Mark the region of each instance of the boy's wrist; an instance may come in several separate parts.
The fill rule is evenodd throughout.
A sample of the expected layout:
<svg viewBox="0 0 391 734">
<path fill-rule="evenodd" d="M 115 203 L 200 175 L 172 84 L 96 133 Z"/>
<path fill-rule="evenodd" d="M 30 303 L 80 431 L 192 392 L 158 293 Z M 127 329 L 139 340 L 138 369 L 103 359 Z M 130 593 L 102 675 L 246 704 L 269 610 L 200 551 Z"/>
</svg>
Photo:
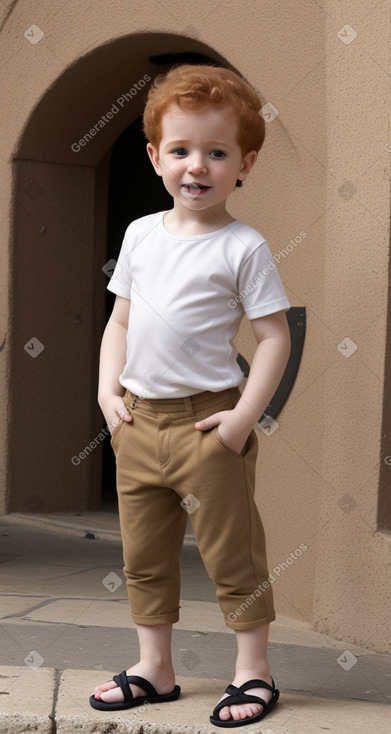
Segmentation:
<svg viewBox="0 0 391 734">
<path fill-rule="evenodd" d="M 122 398 L 124 394 L 124 391 L 120 392 L 116 392 L 113 390 L 108 390 L 110 391 L 104 390 L 106 391 L 99 391 L 98 394 L 97 399 L 99 404 L 103 403 L 115 397 L 119 397 Z"/>
<path fill-rule="evenodd" d="M 249 434 L 254 425 L 257 421 L 259 417 L 257 411 L 242 398 L 241 398 L 235 407 L 232 412 L 236 419 L 241 425 L 244 430 L 248 430 Z"/>
</svg>

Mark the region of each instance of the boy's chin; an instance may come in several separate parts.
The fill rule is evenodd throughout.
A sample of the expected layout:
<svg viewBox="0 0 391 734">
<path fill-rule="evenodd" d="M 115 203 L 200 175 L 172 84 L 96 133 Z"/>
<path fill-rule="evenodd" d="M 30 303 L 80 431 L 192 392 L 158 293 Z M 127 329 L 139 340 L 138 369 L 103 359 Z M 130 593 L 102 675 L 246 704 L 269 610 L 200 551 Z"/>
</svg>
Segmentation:
<svg viewBox="0 0 391 734">
<path fill-rule="evenodd" d="M 212 205 L 203 200 L 199 198 L 189 199 L 185 199 L 187 198 L 181 196 L 175 201 L 180 205 L 186 209 L 190 210 L 195 211 L 203 209 L 211 209 L 216 205 Z"/>
</svg>

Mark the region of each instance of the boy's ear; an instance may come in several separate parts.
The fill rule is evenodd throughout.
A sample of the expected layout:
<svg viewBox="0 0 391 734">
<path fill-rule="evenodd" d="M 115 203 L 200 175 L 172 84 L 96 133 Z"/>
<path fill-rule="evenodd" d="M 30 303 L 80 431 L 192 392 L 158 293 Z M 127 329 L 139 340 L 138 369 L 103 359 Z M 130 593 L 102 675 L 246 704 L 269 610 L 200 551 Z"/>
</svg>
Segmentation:
<svg viewBox="0 0 391 734">
<path fill-rule="evenodd" d="M 146 147 L 148 155 L 150 159 L 155 171 L 157 175 L 162 176 L 160 162 L 157 148 L 149 142 L 148 142 Z"/>
<path fill-rule="evenodd" d="M 242 164 L 238 177 L 239 180 L 244 181 L 248 174 L 250 172 L 256 161 L 258 156 L 258 152 L 254 150 L 250 151 L 243 157 Z"/>
</svg>

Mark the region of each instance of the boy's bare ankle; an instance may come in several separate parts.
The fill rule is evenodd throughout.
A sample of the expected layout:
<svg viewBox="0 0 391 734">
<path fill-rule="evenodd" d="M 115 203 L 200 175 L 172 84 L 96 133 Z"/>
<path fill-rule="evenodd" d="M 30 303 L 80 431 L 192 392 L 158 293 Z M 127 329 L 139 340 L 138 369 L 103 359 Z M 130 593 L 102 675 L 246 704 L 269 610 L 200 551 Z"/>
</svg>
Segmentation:
<svg viewBox="0 0 391 734">
<path fill-rule="evenodd" d="M 270 669 L 268 663 L 264 664 L 255 664 L 250 666 L 242 667 L 236 667 L 235 675 L 235 679 L 239 679 L 242 683 L 252 678 L 264 680 L 271 683 L 271 676 Z"/>
<path fill-rule="evenodd" d="M 143 665 L 150 666 L 156 669 L 164 671 L 173 671 L 173 663 L 171 658 L 163 656 L 159 654 L 155 654 L 147 657 L 140 657 L 140 664 Z"/>
</svg>

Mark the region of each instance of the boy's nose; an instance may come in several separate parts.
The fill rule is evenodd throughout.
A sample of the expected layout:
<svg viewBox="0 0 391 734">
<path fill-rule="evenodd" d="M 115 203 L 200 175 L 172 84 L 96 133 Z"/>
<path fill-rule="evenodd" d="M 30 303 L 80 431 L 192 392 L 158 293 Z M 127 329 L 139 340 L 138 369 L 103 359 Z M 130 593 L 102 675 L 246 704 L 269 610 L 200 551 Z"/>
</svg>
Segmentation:
<svg viewBox="0 0 391 734">
<path fill-rule="evenodd" d="M 188 163 L 188 171 L 193 173 L 198 172 L 202 172 L 207 171 L 207 167 L 206 162 L 202 155 L 194 155 L 189 158 Z"/>
</svg>

